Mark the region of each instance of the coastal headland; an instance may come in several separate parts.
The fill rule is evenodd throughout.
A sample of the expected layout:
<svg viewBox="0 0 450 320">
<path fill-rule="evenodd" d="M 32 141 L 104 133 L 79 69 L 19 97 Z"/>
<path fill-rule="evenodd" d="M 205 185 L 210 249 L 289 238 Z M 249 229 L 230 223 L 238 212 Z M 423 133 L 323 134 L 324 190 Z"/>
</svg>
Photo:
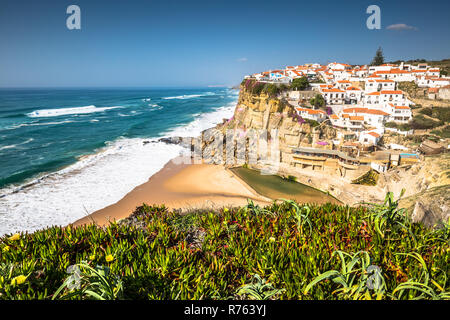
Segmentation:
<svg viewBox="0 0 450 320">
<path fill-rule="evenodd" d="M 338 136 L 338 130 L 334 126 L 324 125 L 314 126 L 312 122 L 299 121 L 292 113 L 292 106 L 282 100 L 263 93 L 254 94 L 242 86 L 233 117 L 211 128 L 204 130 L 199 137 L 181 137 L 161 138 L 161 142 L 181 145 L 192 152 L 183 158 L 189 161 L 171 161 L 145 183 L 137 187 L 118 202 L 75 222 L 75 226 L 90 223 L 103 225 L 111 221 L 122 219 L 130 215 L 136 208 L 144 203 L 149 205 L 163 204 L 169 208 L 185 211 L 192 209 L 213 209 L 228 206 L 241 206 L 246 204 L 249 199 L 260 205 L 265 205 L 280 197 L 273 192 L 263 193 L 229 169 L 241 165 L 264 172 L 269 166 L 271 160 L 277 164 L 276 169 L 272 174 L 299 182 L 324 194 L 310 198 L 301 192 L 284 198 L 294 199 L 300 203 L 336 201 L 352 206 L 366 202 L 381 203 L 388 191 L 400 194 L 405 185 L 406 180 L 410 181 L 404 197 L 411 197 L 433 187 L 447 185 L 446 181 L 426 182 L 430 172 L 441 172 L 442 170 L 429 165 L 438 163 L 436 159 L 423 158 L 421 162 L 396 167 L 386 172 L 379 171 L 376 185 L 355 184 L 356 179 L 370 173 L 371 167 L 375 164 L 386 166 L 383 156 L 390 156 L 389 152 L 375 152 L 357 159 L 331 148 L 331 144 L 319 145 L 324 141 L 334 141 Z M 267 152 L 267 159 L 262 159 L 260 141 L 254 142 L 249 135 L 253 132 L 266 133 Z M 442 214 L 438 213 L 430 223 L 445 219 L 445 209 Z M 278 141 L 277 154 L 272 152 L 273 141 Z M 276 132 L 278 137 L 270 140 L 271 132 Z M 259 185 L 266 185 L 268 181 L 260 182 Z M 194 161 L 200 155 L 201 161 Z M 413 216 L 417 216 L 414 209 Z"/>
</svg>

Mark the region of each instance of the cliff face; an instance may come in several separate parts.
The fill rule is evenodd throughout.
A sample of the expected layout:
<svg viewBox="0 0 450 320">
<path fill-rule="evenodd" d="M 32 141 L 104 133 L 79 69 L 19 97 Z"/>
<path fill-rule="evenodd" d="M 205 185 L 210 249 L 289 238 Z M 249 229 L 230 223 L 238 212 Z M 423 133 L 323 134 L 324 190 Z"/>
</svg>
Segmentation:
<svg viewBox="0 0 450 320">
<path fill-rule="evenodd" d="M 382 202 L 387 192 L 392 191 L 396 197 L 400 194 L 401 189 L 406 188 L 405 200 L 401 202 L 402 206 L 408 208 L 415 221 L 421 221 L 431 225 L 436 222 L 448 219 L 449 215 L 448 188 L 450 175 L 448 171 L 449 155 L 441 155 L 433 159 L 428 158 L 421 162 L 405 168 L 400 168 L 381 174 L 377 186 L 352 185 L 350 177 L 341 176 L 338 171 L 334 173 L 303 169 L 292 166 L 291 149 L 302 146 L 319 148 L 317 141 L 336 139 L 336 131 L 332 126 L 322 125 L 314 127 L 308 122 L 301 123 L 293 117 L 294 108 L 281 100 L 272 98 L 265 94 L 255 95 L 245 91 L 241 86 L 241 91 L 233 117 L 221 124 L 204 132 L 202 136 L 202 153 L 212 155 L 213 163 L 223 163 L 226 158 L 226 152 L 233 148 L 235 156 L 237 152 L 236 146 L 227 145 L 223 139 L 223 153 L 216 151 L 220 150 L 217 141 L 207 134 L 218 130 L 225 134 L 226 129 L 239 129 L 245 132 L 252 129 L 260 130 L 265 128 L 269 133 L 273 129 L 277 129 L 280 154 L 280 165 L 276 174 L 296 176 L 297 181 L 328 192 L 346 204 L 353 205 L 362 202 Z M 265 164 L 251 166 L 263 170 Z M 437 189 L 440 193 L 439 199 L 435 198 Z M 251 147 L 247 141 L 247 150 Z M 236 164 L 243 164 L 236 160 Z M 326 148 L 332 148 L 329 144 Z"/>
<path fill-rule="evenodd" d="M 266 130 L 270 133 L 274 129 L 278 130 L 279 144 L 281 155 L 280 161 L 289 164 L 291 149 L 300 146 L 311 146 L 321 139 L 329 140 L 336 138 L 336 130 L 328 126 L 318 126 L 314 128 L 313 125 L 307 122 L 300 122 L 292 116 L 295 111 L 293 107 L 286 103 L 278 99 L 269 97 L 267 94 L 262 93 L 258 95 L 251 94 L 241 87 L 239 99 L 233 117 L 223 127 L 227 129 L 235 129 L 248 130 L 252 129 L 259 130 Z"/>
</svg>

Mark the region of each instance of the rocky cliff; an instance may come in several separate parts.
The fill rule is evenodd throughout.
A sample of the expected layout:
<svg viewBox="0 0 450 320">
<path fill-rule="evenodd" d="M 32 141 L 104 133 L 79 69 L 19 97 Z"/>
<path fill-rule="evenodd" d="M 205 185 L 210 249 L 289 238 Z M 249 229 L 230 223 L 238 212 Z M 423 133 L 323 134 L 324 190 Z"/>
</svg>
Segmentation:
<svg viewBox="0 0 450 320">
<path fill-rule="evenodd" d="M 402 188 L 406 188 L 405 199 L 401 203 L 403 207 L 408 208 L 414 219 L 430 225 L 449 218 L 449 200 L 448 196 L 450 175 L 449 170 L 450 154 L 424 158 L 420 163 L 394 169 L 380 175 L 377 186 L 353 185 L 350 179 L 339 174 L 299 168 L 291 166 L 291 150 L 296 147 L 305 146 L 322 147 L 315 142 L 322 140 L 328 140 L 336 139 L 336 130 L 332 127 L 323 124 L 319 126 L 313 122 L 305 122 L 295 116 L 293 107 L 282 99 L 272 97 L 264 93 L 254 94 L 247 91 L 242 87 L 233 117 L 216 126 L 203 132 L 201 137 L 193 139 L 194 144 L 200 145 L 199 151 L 211 157 L 209 162 L 218 163 L 225 163 L 227 159 L 226 153 L 232 148 L 231 153 L 235 158 L 238 152 L 236 143 L 231 144 L 224 139 L 219 141 L 214 138 L 214 133 L 220 132 L 224 135 L 229 129 L 238 129 L 242 132 L 247 132 L 252 129 L 260 130 L 265 129 L 269 132 L 273 129 L 278 130 L 278 138 L 280 154 L 280 166 L 276 174 L 287 176 L 291 175 L 296 177 L 298 181 L 324 191 L 328 192 L 346 204 L 355 205 L 361 202 L 381 202 L 389 191 L 394 192 L 395 196 L 399 195 Z M 264 169 L 263 164 L 251 166 L 258 169 Z M 235 165 L 247 162 L 247 156 L 244 161 L 240 162 L 236 159 Z M 247 141 L 246 150 L 251 148 Z M 332 148 L 328 145 L 321 148 Z M 239 135 L 235 135 L 235 142 Z"/>
<path fill-rule="evenodd" d="M 236 108 L 233 117 L 223 125 L 223 129 L 240 129 L 245 131 L 250 129 L 261 130 L 266 130 L 270 133 L 273 130 L 278 130 L 278 141 L 281 154 L 280 162 L 289 164 L 291 149 L 300 146 L 313 146 L 318 140 L 328 140 L 336 138 L 336 130 L 329 126 L 319 126 L 313 121 L 305 121 L 295 116 L 295 109 L 284 100 L 277 98 L 271 97 L 267 94 L 263 93 L 256 95 L 249 92 L 242 86 Z"/>
</svg>

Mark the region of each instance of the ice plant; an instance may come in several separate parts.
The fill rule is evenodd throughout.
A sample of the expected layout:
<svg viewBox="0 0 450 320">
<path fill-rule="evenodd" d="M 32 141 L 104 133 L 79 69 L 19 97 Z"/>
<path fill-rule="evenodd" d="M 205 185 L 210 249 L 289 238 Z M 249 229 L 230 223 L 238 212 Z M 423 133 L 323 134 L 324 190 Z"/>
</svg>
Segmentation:
<svg viewBox="0 0 450 320">
<path fill-rule="evenodd" d="M 371 206 L 352 207 L 329 203 L 320 205 L 278 201 L 263 208 L 251 202 L 245 207 L 219 210 L 194 210 L 188 214 L 168 210 L 163 206 L 141 206 L 129 218 L 103 228 L 93 225 L 70 229 L 54 227 L 38 231 L 21 238 L 24 246 L 8 243 L 8 236 L 0 237 L 0 299 L 121 299 L 179 299 L 188 300 L 224 298 L 239 295 L 251 299 L 449 299 L 448 281 L 449 229 L 437 231 L 418 223 L 407 223 L 409 230 L 387 223 L 378 225 L 386 234 L 385 238 L 378 235 L 375 217 L 384 208 Z M 81 261 L 77 266 L 80 272 L 67 275 L 66 270 L 75 261 Z M 11 280 L 18 275 L 26 276 L 25 284 L 17 286 L 21 279 Z M 424 258 L 421 264 L 413 256 L 413 251 Z M 10 247 L 8 253 L 1 252 L 7 243 Z M 115 259 L 111 262 L 106 261 L 107 254 Z M 384 207 L 390 208 L 389 200 Z M 306 291 L 306 286 L 315 280 Z M 101 262 L 112 267 L 101 266 Z M 281 288 L 286 291 L 272 291 Z"/>
</svg>

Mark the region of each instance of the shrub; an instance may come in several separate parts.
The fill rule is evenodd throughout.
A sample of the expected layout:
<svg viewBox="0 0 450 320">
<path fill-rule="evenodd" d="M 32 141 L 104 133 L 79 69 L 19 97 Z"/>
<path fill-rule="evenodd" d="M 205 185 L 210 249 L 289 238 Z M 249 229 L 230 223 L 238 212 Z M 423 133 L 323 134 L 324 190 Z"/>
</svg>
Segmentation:
<svg viewBox="0 0 450 320">
<path fill-rule="evenodd" d="M 309 87 L 309 83 L 307 78 L 305 77 L 300 77 L 302 78 L 297 78 L 292 81 L 291 86 L 290 84 L 291 89 L 298 90 L 304 90 Z"/>
<path fill-rule="evenodd" d="M 398 227 L 389 220 L 395 221 L 396 201 L 387 202 L 383 205 L 351 207 L 327 203 L 323 205 L 305 204 L 300 205 L 292 201 L 277 202 L 262 208 L 250 202 L 245 207 L 216 210 L 196 210 L 186 214 L 168 210 L 163 206 L 141 206 L 128 218 L 104 227 L 92 225 L 75 228 L 52 227 L 34 233 L 0 237 L 0 299 L 86 299 L 90 298 L 157 299 L 223 299 L 235 296 L 238 291 L 247 298 L 266 299 L 358 299 L 381 298 L 385 299 L 446 298 L 448 293 L 446 273 L 439 270 L 448 270 L 449 246 L 449 232 L 433 230 L 409 221 L 402 223 L 408 228 Z M 366 289 L 358 285 L 370 276 L 369 264 L 382 270 L 384 285 L 379 296 L 365 293 Z M 83 264 L 79 289 L 62 285 L 69 284 L 66 271 L 69 266 Z M 328 281 L 318 281 L 313 285 L 308 285 L 331 270 L 339 271 Z M 422 257 L 421 263 L 404 253 Z M 429 277 L 425 278 L 424 270 L 428 271 Z"/>
<path fill-rule="evenodd" d="M 450 125 L 446 125 L 443 129 L 439 130 L 435 130 L 431 131 L 431 133 L 436 135 L 440 137 L 445 139 L 446 138 L 450 138 Z"/>
<path fill-rule="evenodd" d="M 276 97 L 280 92 L 281 91 L 280 89 L 277 85 L 273 84 L 266 84 L 263 89 L 263 92 L 267 93 L 268 95 L 272 97 Z"/>
<path fill-rule="evenodd" d="M 325 106 L 325 101 L 322 95 L 321 94 L 317 94 L 314 98 L 310 99 L 310 104 L 316 107 L 321 107 Z"/>
<path fill-rule="evenodd" d="M 425 108 L 424 108 L 418 111 L 419 113 L 424 114 L 431 117 L 432 115 L 432 108 L 428 107 L 427 107 Z"/>
<path fill-rule="evenodd" d="M 377 183 L 379 175 L 377 172 L 371 169 L 363 175 L 356 179 L 351 182 L 354 184 L 359 184 L 364 185 L 375 186 Z"/>
<path fill-rule="evenodd" d="M 417 115 L 416 114 L 410 122 L 410 124 L 411 128 L 416 129 L 430 129 L 441 126 L 445 123 L 444 122 L 440 120 L 435 120 L 428 118 L 426 118 L 422 115 Z"/>
<path fill-rule="evenodd" d="M 395 122 L 386 122 L 385 125 L 385 127 L 390 128 L 397 128 L 397 123 Z"/>
<path fill-rule="evenodd" d="M 256 82 L 252 85 L 251 92 L 253 94 L 258 95 L 263 91 L 265 84 L 260 82 Z"/>
</svg>

